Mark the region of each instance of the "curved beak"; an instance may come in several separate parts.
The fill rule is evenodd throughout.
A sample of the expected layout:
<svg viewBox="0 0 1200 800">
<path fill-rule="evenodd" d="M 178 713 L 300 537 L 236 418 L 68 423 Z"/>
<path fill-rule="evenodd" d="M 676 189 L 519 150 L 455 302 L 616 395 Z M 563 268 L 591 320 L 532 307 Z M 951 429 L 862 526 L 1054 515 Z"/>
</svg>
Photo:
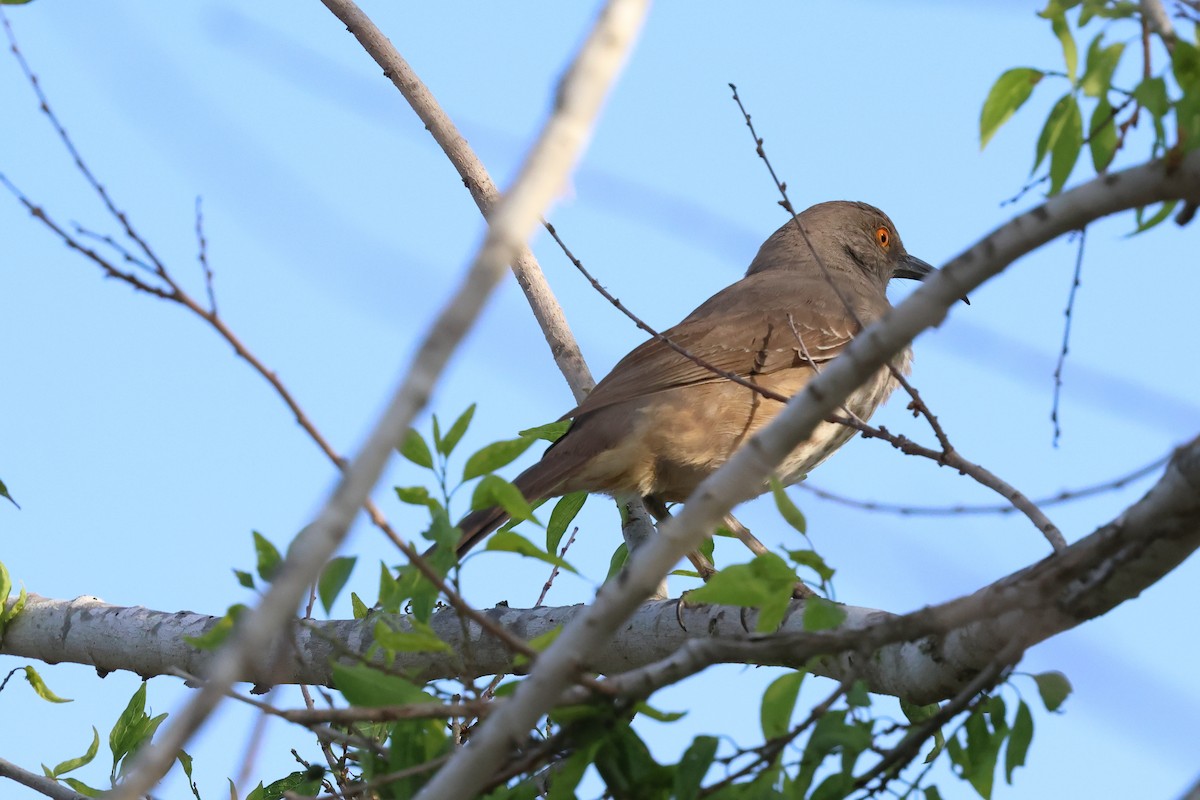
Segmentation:
<svg viewBox="0 0 1200 800">
<path fill-rule="evenodd" d="M 899 266 L 893 272 L 893 278 L 899 278 L 917 280 L 922 280 L 934 271 L 934 268 L 926 262 L 916 257 L 906 253 Z"/>
<path fill-rule="evenodd" d="M 922 281 L 936 269 L 929 264 L 916 257 L 906 253 L 900 264 L 893 272 L 893 277 Z M 970 305 L 969 299 L 965 296 L 960 299 L 966 304 Z"/>
</svg>

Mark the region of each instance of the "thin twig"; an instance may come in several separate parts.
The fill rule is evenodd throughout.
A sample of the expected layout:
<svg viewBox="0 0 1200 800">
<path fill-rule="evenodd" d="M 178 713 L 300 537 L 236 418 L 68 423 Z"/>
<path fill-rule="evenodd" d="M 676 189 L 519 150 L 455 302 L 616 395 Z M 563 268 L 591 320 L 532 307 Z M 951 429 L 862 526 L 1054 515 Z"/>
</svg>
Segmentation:
<svg viewBox="0 0 1200 800">
<path fill-rule="evenodd" d="M 995 504 L 936 506 L 922 506 L 886 503 L 859 499 L 820 488 L 804 480 L 798 487 L 820 498 L 863 510 L 911 516 L 946 516 L 984 514 L 1004 514 L 1013 513 L 1018 510 L 1011 504 Z M 1171 457 L 1167 454 L 1142 467 L 1116 478 L 1077 489 L 1070 489 L 1032 501 L 1036 505 L 1040 507 L 1060 504 L 1120 489 L 1136 480 L 1162 468 Z"/>
<path fill-rule="evenodd" d="M 1064 324 L 1062 342 L 1053 376 L 1054 384 L 1051 418 L 1053 426 L 1053 445 L 1057 448 L 1060 440 L 1061 430 L 1059 413 L 1061 393 L 1063 382 L 1062 378 L 1065 361 L 1068 351 L 1077 291 L 1081 285 L 1081 274 L 1086 238 L 1086 227 L 1078 232 L 1078 245 L 1072 281 L 1064 314 L 1065 319 Z"/>
<path fill-rule="evenodd" d="M 851 415 L 844 419 L 868 438 L 882 438 L 905 453 L 927 457 L 942 465 L 951 466 L 1000 494 L 1026 515 L 1050 542 L 1056 552 L 1066 548 L 1066 542 L 1059 529 L 1021 493 L 1001 478 L 980 465 L 966 460 L 953 447 L 939 422 L 917 391 L 891 359 L 885 365 L 899 385 L 908 393 L 911 399 L 909 409 L 925 417 L 942 447 L 940 454 L 903 437 L 895 436 L 882 427 L 876 428 Z M 851 303 L 832 279 L 832 274 L 812 243 L 788 196 L 786 184 L 779 178 L 765 151 L 763 139 L 758 136 L 750 115 L 742 102 L 735 85 L 731 83 L 730 88 L 756 146 L 756 153 L 763 162 L 782 198 L 780 204 L 791 215 L 793 223 L 843 305 L 844 309 L 861 331 L 864 327 Z"/>
<path fill-rule="evenodd" d="M 214 318 L 218 315 L 217 305 L 213 283 L 213 273 L 208 259 L 207 248 L 207 239 L 205 235 L 203 224 L 202 203 L 201 197 L 197 196 L 195 204 L 195 231 L 197 239 L 197 257 L 202 270 L 207 295 L 209 302 L 209 310 Z"/>
</svg>

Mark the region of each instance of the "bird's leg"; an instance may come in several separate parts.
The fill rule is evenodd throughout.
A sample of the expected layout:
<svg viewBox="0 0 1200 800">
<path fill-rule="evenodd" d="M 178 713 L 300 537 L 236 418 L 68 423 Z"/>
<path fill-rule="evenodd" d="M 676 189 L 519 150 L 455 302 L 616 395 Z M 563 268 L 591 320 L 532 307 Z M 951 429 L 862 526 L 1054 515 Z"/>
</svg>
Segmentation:
<svg viewBox="0 0 1200 800">
<path fill-rule="evenodd" d="M 707 582 L 718 571 L 708 558 L 698 551 L 692 551 L 686 556 L 703 581 Z M 665 503 L 655 496 L 648 496 L 643 499 L 646 508 L 654 517 L 660 523 L 672 516 Z"/>
<path fill-rule="evenodd" d="M 617 498 L 622 518 L 622 533 L 628 551 L 631 555 L 655 533 L 655 528 L 646 503 L 635 495 L 624 495 Z M 669 596 L 667 581 L 664 577 L 650 600 L 664 600 Z"/>
</svg>

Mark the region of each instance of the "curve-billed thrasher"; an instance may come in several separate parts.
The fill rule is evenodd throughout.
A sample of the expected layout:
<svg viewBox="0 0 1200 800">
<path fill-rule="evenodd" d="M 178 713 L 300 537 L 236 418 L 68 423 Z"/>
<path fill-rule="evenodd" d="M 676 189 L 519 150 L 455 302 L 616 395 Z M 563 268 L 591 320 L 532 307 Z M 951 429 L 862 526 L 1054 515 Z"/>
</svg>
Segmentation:
<svg viewBox="0 0 1200 800">
<path fill-rule="evenodd" d="M 863 203 L 836 201 L 814 205 L 799 215 L 812 249 L 791 220 L 767 238 L 742 279 L 712 297 L 663 335 L 693 355 L 779 395 L 792 397 L 865 326 L 879 319 L 890 307 L 885 291 L 890 278 L 923 279 L 933 267 L 907 253 L 890 219 L 882 211 Z M 784 404 L 718 375 L 654 338 L 627 354 L 577 408 L 562 416 L 574 420 L 568 431 L 514 481 L 530 502 L 578 491 L 636 494 L 658 505 L 683 500 L 743 442 L 777 415 Z M 848 426 L 825 422 L 791 452 L 776 473 L 785 484 L 799 480 L 854 435 Z M 845 408 L 865 421 L 898 385 L 885 367 L 848 397 Z M 472 513 L 461 521 L 460 556 L 504 523 L 508 514 L 495 506 Z M 907 348 L 894 363 L 907 372 L 911 354 Z"/>
</svg>

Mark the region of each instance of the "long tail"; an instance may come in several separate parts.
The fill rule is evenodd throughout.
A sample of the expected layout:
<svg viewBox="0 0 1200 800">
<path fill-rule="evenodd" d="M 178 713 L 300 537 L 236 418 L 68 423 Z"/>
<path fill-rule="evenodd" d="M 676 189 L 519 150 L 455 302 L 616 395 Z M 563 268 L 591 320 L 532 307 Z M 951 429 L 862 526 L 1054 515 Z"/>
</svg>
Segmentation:
<svg viewBox="0 0 1200 800">
<path fill-rule="evenodd" d="M 555 450 L 551 450 L 543 459 L 519 475 L 513 482 L 528 502 L 533 503 L 560 494 L 557 490 L 568 473 L 564 468 L 563 459 L 554 457 Z M 498 505 L 470 513 L 457 524 L 463 534 L 455 550 L 460 558 L 472 548 L 505 523 L 510 515 Z"/>
</svg>

